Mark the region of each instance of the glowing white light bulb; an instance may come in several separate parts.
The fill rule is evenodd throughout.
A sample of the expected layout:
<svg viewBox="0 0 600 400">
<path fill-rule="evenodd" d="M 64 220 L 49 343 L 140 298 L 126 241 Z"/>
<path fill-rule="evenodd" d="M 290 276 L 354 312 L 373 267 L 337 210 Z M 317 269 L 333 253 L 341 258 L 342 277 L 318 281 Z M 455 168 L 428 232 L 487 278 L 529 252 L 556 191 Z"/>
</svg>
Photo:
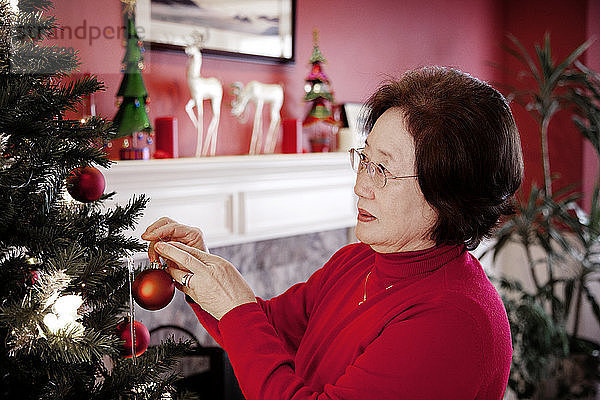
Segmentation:
<svg viewBox="0 0 600 400">
<path fill-rule="evenodd" d="M 76 320 L 81 317 L 76 312 L 83 303 L 83 301 L 80 295 L 66 295 L 57 299 L 53 307 L 53 313 L 49 313 L 44 317 L 43 322 L 51 332 L 56 333 L 60 330 L 67 329 L 73 329 L 73 336 L 82 336 L 84 328 L 82 324 Z"/>
<path fill-rule="evenodd" d="M 79 307 L 84 303 L 80 295 L 66 295 L 59 298 L 56 302 L 53 307 L 54 312 L 60 317 L 68 318 L 74 320 L 77 318 L 77 311 Z"/>
</svg>

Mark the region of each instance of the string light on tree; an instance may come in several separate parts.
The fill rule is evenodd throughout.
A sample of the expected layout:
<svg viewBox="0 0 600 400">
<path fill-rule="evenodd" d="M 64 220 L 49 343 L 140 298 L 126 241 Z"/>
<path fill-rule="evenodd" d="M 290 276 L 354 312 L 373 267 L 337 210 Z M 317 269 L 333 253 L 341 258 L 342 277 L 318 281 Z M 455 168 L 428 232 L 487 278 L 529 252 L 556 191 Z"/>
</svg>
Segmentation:
<svg viewBox="0 0 600 400">
<path fill-rule="evenodd" d="M 65 331 L 69 331 L 72 337 L 81 337 L 84 332 L 84 327 L 78 320 L 82 317 L 78 314 L 78 310 L 84 302 L 80 295 L 64 295 L 57 299 L 52 308 L 52 312 L 47 314 L 42 321 L 51 332 L 55 334 L 62 330 Z"/>
<path fill-rule="evenodd" d="M 62 328 L 79 319 L 76 314 L 77 310 L 81 304 L 75 308 L 75 315 L 73 315 L 73 308 L 78 302 L 73 298 L 62 299 L 61 295 L 71 282 L 71 278 L 63 270 L 36 273 L 36 279 L 27 290 L 31 293 L 27 298 L 40 306 L 34 308 L 26 322 L 17 325 L 11 330 L 6 342 L 9 355 L 14 355 L 22 349 L 31 349 L 40 338 L 45 338 L 44 330 L 41 324 L 51 333 L 55 333 Z M 79 336 L 78 326 L 74 325 L 72 330 L 68 330 L 69 334 Z M 10 313 L 10 307 L 4 311 Z M 29 258 L 28 264 L 33 263 Z M 54 314 L 49 318 L 47 314 Z M 64 316 L 61 320 L 62 313 Z"/>
</svg>

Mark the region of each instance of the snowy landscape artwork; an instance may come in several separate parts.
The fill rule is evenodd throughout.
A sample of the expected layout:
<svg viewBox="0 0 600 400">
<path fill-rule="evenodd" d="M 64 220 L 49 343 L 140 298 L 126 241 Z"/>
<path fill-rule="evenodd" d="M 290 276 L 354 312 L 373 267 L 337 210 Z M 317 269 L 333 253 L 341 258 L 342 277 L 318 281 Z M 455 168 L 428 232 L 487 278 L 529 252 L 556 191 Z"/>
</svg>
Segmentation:
<svg viewBox="0 0 600 400">
<path fill-rule="evenodd" d="M 194 35 L 201 34 L 205 37 L 203 53 L 233 56 L 268 58 L 284 62 L 293 60 L 293 34 L 294 0 L 137 0 L 136 21 L 139 35 L 151 46 L 158 48 L 182 49 L 190 44 Z"/>
</svg>

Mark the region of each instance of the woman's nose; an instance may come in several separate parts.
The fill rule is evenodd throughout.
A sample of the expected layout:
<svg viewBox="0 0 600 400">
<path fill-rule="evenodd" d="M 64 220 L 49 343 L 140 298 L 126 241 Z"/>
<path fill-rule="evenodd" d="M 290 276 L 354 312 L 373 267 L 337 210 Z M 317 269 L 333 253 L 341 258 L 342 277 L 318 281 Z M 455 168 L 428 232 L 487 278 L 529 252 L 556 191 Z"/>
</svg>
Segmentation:
<svg viewBox="0 0 600 400">
<path fill-rule="evenodd" d="M 354 193 L 358 196 L 364 198 L 368 198 L 370 199 L 374 197 L 373 184 L 372 179 L 368 175 L 368 174 L 364 168 L 357 173 L 354 188 Z"/>
</svg>

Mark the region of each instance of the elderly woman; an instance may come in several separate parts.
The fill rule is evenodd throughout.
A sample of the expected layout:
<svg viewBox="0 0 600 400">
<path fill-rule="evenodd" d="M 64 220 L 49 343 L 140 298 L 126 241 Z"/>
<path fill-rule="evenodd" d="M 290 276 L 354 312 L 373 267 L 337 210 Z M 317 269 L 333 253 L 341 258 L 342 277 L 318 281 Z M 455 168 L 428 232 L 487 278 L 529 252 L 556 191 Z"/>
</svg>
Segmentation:
<svg viewBox="0 0 600 400">
<path fill-rule="evenodd" d="M 510 199 L 522 181 L 522 160 L 519 136 L 509 106 L 501 94 L 487 84 L 455 69 L 431 67 L 408 71 L 400 80 L 385 84 L 369 99 L 366 123 L 369 133 L 364 148 L 350 150 L 352 167 L 358 172 L 354 189 L 359 201 L 356 233 L 359 242 L 342 248 L 306 282 L 298 284 L 268 302 L 257 297 L 231 263 L 207 252 L 200 230 L 163 218 L 151 225 L 141 237 L 151 242 L 149 254 L 154 260 L 158 255 L 168 260 L 169 270 L 181 290 L 189 296 L 191 306 L 206 329 L 227 352 L 246 399 L 502 399 L 507 383 L 512 353 L 509 325 L 501 299 L 470 251 L 489 234 L 502 215 L 511 212 Z"/>
</svg>

